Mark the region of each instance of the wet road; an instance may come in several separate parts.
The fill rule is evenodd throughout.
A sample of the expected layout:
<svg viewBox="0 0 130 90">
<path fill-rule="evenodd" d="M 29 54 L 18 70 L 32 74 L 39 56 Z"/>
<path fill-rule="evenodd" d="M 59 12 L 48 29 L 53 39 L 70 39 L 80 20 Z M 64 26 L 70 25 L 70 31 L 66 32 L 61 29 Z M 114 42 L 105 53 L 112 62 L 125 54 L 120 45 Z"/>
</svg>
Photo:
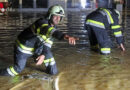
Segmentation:
<svg viewBox="0 0 130 90">
<path fill-rule="evenodd" d="M 69 12 L 63 23 L 58 26 L 59 29 L 63 32 L 73 36 L 79 37 L 81 39 L 77 42 L 76 46 L 67 45 L 69 44 L 65 41 L 58 41 L 56 40 L 52 49 L 54 56 L 56 60 L 59 71 L 59 74 L 55 76 L 50 76 L 40 71 L 44 69 L 44 66 L 40 66 L 36 67 L 35 64 L 32 59 L 29 59 L 25 69 L 21 74 L 20 76 L 12 77 L 4 77 L 0 76 L 0 90 L 24 90 L 22 89 L 31 90 L 54 90 L 54 88 L 57 90 L 130 90 L 130 56 L 130 25 L 129 27 L 130 19 L 130 13 L 127 11 L 125 15 L 123 15 L 123 21 L 124 19 L 123 25 L 124 29 L 123 30 L 125 37 L 125 44 L 127 48 L 127 49 L 126 53 L 122 53 L 119 49 L 115 48 L 112 49 L 112 54 L 108 56 L 103 56 L 97 53 L 90 51 L 89 46 L 87 34 L 86 30 L 84 30 L 83 26 L 86 15 L 90 12 L 84 13 L 86 12 Z M 0 68 L 3 68 L 13 64 L 13 45 L 15 41 L 17 35 L 25 28 L 36 20 L 44 15 L 44 13 L 21 13 L 17 12 L 13 13 L 11 12 L 6 16 L 0 16 Z"/>
</svg>

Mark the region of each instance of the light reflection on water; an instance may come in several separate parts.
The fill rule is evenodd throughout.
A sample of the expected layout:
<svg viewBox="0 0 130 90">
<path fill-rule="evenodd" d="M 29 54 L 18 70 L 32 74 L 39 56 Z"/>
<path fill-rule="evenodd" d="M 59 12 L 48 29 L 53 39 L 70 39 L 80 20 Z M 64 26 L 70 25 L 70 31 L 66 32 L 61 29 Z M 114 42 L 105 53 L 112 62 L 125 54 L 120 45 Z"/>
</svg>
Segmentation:
<svg viewBox="0 0 130 90">
<path fill-rule="evenodd" d="M 70 14 L 68 14 L 68 18 L 65 18 L 64 22 L 57 27 L 63 32 L 80 38 L 77 45 L 75 46 L 68 45 L 66 41 L 56 41 L 52 50 L 56 60 L 59 71 L 59 75 L 52 77 L 54 78 L 58 76 L 59 80 L 57 81 L 58 83 L 59 90 L 118 90 L 116 89 L 123 90 L 129 90 L 130 80 L 130 70 L 129 72 L 130 66 L 130 60 L 129 62 L 130 54 L 130 50 L 129 45 L 130 39 L 129 40 L 130 32 L 127 27 L 125 30 L 126 36 L 126 40 L 127 52 L 123 54 L 119 50 L 115 48 L 112 50 L 112 54 L 108 56 L 103 56 L 95 52 L 92 52 L 89 48 L 87 33 L 88 32 L 83 29 L 83 23 L 85 19 L 85 13 L 78 13 L 74 12 Z M 13 63 L 13 45 L 17 35 L 25 28 L 33 22 L 38 18 L 44 15 L 44 13 L 20 13 L 16 12 L 16 13 L 12 12 L 14 13 L 9 13 L 8 16 L 0 16 L 0 56 L 0 68 L 2 68 L 8 66 Z M 28 90 L 32 89 L 47 90 L 52 90 L 54 85 L 54 81 L 48 81 L 42 80 L 41 81 L 40 76 L 36 76 L 40 79 L 25 77 L 28 75 L 35 73 L 41 73 L 38 75 L 41 75 L 46 76 L 46 74 L 41 72 L 42 68 L 44 68 L 44 66 L 42 66 L 36 67 L 34 62 L 32 61 L 34 60 L 29 60 L 26 68 L 22 73 L 20 76 L 12 77 L 0 77 L 0 84 L 1 90 L 9 90 L 7 89 L 16 90 L 21 90 L 25 89 Z M 128 18 L 127 23 L 129 23 L 129 19 Z"/>
</svg>

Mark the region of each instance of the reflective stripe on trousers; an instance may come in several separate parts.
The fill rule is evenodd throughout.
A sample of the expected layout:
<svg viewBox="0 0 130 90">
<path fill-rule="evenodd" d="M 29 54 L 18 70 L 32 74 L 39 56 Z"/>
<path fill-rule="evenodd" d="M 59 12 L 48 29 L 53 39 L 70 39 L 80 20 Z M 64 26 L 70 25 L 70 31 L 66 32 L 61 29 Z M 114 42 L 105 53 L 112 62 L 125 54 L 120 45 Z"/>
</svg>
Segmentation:
<svg viewBox="0 0 130 90">
<path fill-rule="evenodd" d="M 55 64 L 56 63 L 54 59 L 55 58 L 52 58 L 44 60 L 45 67 L 46 66 L 51 65 L 51 66 Z"/>
<path fill-rule="evenodd" d="M 101 48 L 101 53 L 104 54 L 109 54 L 111 51 L 111 49 L 109 48 Z"/>
<path fill-rule="evenodd" d="M 11 67 L 7 68 L 8 75 L 9 73 L 11 76 L 15 76 L 19 74 L 14 70 L 13 66 L 9 66 Z"/>
</svg>

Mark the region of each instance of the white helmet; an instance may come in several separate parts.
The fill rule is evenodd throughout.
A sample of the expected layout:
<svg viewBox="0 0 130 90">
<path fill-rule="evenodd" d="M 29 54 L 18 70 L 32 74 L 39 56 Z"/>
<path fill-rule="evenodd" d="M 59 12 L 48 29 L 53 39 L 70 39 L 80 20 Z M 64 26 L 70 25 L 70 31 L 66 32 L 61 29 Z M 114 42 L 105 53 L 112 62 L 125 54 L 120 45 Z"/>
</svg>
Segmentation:
<svg viewBox="0 0 130 90">
<path fill-rule="evenodd" d="M 65 15 L 65 13 L 63 7 L 59 5 L 53 5 L 55 6 L 51 6 L 48 11 L 47 14 L 47 18 L 50 19 L 52 15 L 56 15 L 64 17 Z"/>
</svg>

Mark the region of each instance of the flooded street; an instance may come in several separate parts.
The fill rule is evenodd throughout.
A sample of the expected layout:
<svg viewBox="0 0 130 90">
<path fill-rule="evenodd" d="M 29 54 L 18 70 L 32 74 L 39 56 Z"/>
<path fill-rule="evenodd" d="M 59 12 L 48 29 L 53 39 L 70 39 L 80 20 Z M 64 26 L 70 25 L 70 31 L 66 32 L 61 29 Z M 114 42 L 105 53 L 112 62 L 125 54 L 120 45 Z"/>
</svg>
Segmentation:
<svg viewBox="0 0 130 90">
<path fill-rule="evenodd" d="M 123 18 L 123 33 L 125 37 L 125 41 L 126 51 L 127 52 L 123 53 L 117 48 L 112 48 L 112 52 L 109 56 L 104 56 L 90 50 L 90 48 L 88 40 L 87 32 L 83 27 L 86 16 L 90 11 L 86 12 L 82 11 L 80 13 L 78 12 L 68 12 L 67 16 L 64 20 L 63 23 L 58 26 L 59 30 L 70 35 L 75 36 L 80 38 L 79 42 L 78 40 L 76 46 L 69 45 L 66 41 L 55 41 L 52 50 L 53 53 L 59 70 L 59 74 L 55 76 L 51 76 L 41 71 L 45 70 L 45 66 L 35 66 L 34 60 L 31 57 L 28 61 L 26 67 L 22 73 L 19 76 L 11 77 L 0 76 L 0 90 L 130 90 L 130 24 L 129 26 L 130 20 L 130 15 L 129 11 L 125 12 L 124 11 Z M 8 15 L 4 16 L 0 16 L 0 68 L 4 68 L 13 65 L 13 47 L 15 40 L 17 36 L 21 31 L 32 23 L 37 19 L 43 16 L 46 13 L 34 13 L 30 12 L 30 13 L 9 12 Z"/>
</svg>

